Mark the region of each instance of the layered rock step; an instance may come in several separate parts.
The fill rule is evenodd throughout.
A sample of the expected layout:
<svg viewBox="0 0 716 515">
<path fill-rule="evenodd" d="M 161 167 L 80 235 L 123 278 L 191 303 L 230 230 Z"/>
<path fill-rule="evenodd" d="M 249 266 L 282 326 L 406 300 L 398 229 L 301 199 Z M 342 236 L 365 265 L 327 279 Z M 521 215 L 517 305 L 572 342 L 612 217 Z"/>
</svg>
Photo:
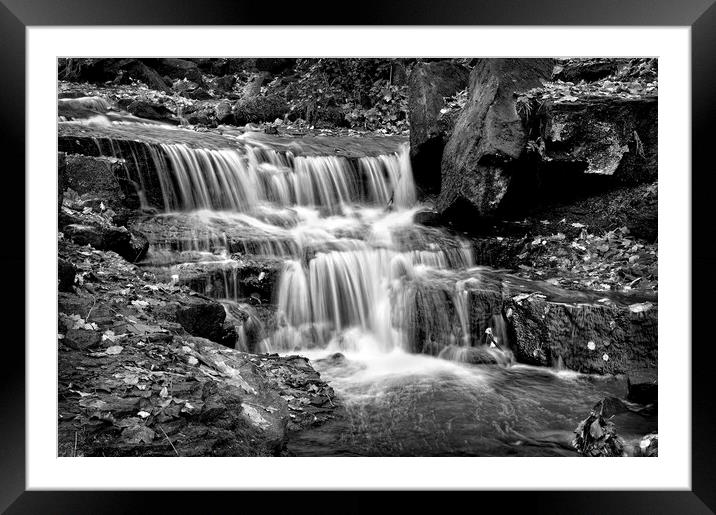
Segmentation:
<svg viewBox="0 0 716 515">
<path fill-rule="evenodd" d="M 610 374 L 627 374 L 657 369 L 658 306 L 655 295 L 629 295 L 612 292 L 577 291 L 565 290 L 543 282 L 526 280 L 506 273 L 484 267 L 456 273 L 426 273 L 407 279 L 401 301 L 394 304 L 393 321 L 409 332 L 414 351 L 438 355 L 454 355 L 455 348 L 486 347 L 511 352 L 516 360 L 522 363 L 568 369 L 585 373 Z M 475 357 L 478 362 L 498 362 L 498 358 Z"/>
<path fill-rule="evenodd" d="M 394 199 L 390 195 L 403 190 L 391 183 L 399 180 L 398 153 L 407 141 L 404 137 L 393 136 L 361 138 L 360 145 L 350 138 L 310 136 L 301 139 L 232 130 L 200 132 L 163 125 L 154 125 L 110 123 L 98 126 L 74 123 L 59 123 L 59 148 L 61 152 L 97 157 L 109 157 L 120 160 L 120 166 L 111 170 L 123 195 L 127 197 L 129 207 L 169 211 L 193 209 L 227 209 L 245 211 L 255 208 L 262 200 L 283 205 L 319 205 L 325 208 L 350 201 L 376 202 L 384 206 L 389 202 L 402 202 L 401 197 Z"/>
</svg>

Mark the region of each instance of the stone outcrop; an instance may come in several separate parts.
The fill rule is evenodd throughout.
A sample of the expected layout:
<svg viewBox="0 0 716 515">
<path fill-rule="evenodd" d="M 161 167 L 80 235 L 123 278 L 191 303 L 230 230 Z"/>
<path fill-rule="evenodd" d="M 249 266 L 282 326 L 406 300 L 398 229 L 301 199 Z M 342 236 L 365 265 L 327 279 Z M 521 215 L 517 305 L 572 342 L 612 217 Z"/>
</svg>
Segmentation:
<svg viewBox="0 0 716 515">
<path fill-rule="evenodd" d="M 505 304 L 506 316 L 511 333 L 512 348 L 518 361 L 535 365 L 552 366 L 562 365 L 569 369 L 587 373 L 611 374 L 626 373 L 637 368 L 657 369 L 658 305 L 648 302 L 625 306 L 614 303 L 570 303 L 551 301 L 540 295 L 521 295 L 512 298 Z"/>
<path fill-rule="evenodd" d="M 583 291 L 569 291 L 549 285 L 487 270 L 465 273 L 449 279 L 412 278 L 402 299 L 393 305 L 392 321 L 395 327 L 405 331 L 413 352 L 430 354 L 460 361 L 483 363 L 505 362 L 513 353 L 515 361 L 539 366 L 562 367 L 585 373 L 607 374 L 646 373 L 657 369 L 658 307 L 656 301 L 640 301 L 625 295 Z M 499 356 L 490 351 L 496 350 L 502 351 Z"/>
<path fill-rule="evenodd" d="M 408 85 L 408 101 L 410 133 L 411 157 L 414 175 L 417 185 L 426 191 L 437 192 L 440 186 L 440 162 L 446 141 L 444 128 L 439 121 L 440 112 L 445 104 L 444 100 L 468 86 L 469 70 L 461 65 L 446 61 L 417 63 L 410 74 Z"/>
<path fill-rule="evenodd" d="M 99 208 L 101 202 L 107 208 L 112 208 L 117 211 L 124 207 L 138 207 L 134 195 L 126 195 L 126 191 L 133 189 L 131 185 L 127 183 L 125 167 L 123 161 L 113 158 L 88 156 L 77 154 L 70 154 L 65 156 L 64 179 L 64 188 L 70 188 L 79 195 L 84 207 L 91 204 L 94 209 Z"/>
<path fill-rule="evenodd" d="M 459 116 L 452 135 L 446 145 L 442 159 L 442 174 L 441 189 L 437 206 L 440 213 L 448 213 L 453 217 L 464 217 L 473 214 L 484 216 L 494 214 L 509 188 L 515 163 L 523 155 L 528 136 L 524 123 L 517 111 L 515 93 L 539 87 L 551 77 L 554 64 L 553 59 L 479 59 L 471 73 L 469 99 Z"/>
<path fill-rule="evenodd" d="M 615 182 L 630 184 L 655 181 L 657 177 L 658 121 L 658 100 L 654 95 L 633 99 L 612 96 L 579 98 L 571 102 L 545 101 L 539 109 L 534 123 L 541 127 L 541 136 L 544 143 L 544 158 L 549 161 L 548 166 L 571 165 L 576 173 L 595 174 L 613 177 Z"/>
</svg>

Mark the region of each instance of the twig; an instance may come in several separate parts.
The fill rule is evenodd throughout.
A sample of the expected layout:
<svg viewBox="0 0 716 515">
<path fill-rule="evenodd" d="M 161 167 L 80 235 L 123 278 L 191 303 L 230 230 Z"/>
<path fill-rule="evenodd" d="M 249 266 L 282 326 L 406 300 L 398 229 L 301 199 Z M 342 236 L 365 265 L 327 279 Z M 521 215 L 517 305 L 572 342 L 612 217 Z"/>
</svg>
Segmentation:
<svg viewBox="0 0 716 515">
<path fill-rule="evenodd" d="M 93 303 L 85 318 L 85 320 L 89 322 L 89 317 L 92 311 L 95 306 L 96 302 L 96 298 L 97 297 L 93 296 Z"/>
<path fill-rule="evenodd" d="M 75 431 L 74 445 L 73 452 L 73 457 L 76 457 L 77 441 L 77 431 Z"/>
<path fill-rule="evenodd" d="M 179 455 L 179 454 L 176 448 L 170 439 L 165 431 L 162 426 L 159 426 L 159 427 L 167 440 L 178 457 Z"/>
</svg>

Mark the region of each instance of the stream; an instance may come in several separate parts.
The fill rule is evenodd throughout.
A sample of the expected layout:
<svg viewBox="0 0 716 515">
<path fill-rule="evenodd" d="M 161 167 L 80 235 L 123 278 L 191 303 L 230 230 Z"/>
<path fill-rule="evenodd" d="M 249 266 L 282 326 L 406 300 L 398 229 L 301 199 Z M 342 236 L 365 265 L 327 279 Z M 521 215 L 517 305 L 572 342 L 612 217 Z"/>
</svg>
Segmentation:
<svg viewBox="0 0 716 515">
<path fill-rule="evenodd" d="M 495 308 L 494 298 L 507 286 L 516 292 L 547 289 L 476 264 L 469 242 L 447 230 L 415 224 L 414 217 L 423 207 L 418 200 L 406 143 L 385 138 L 361 156 L 361 143 L 317 138 L 272 139 L 260 134 L 226 133 L 221 137 L 193 137 L 191 131 L 122 122 L 95 140 L 100 154 L 138 163 L 143 204 L 153 195 L 161 199 L 160 212 L 140 219 L 136 227 L 150 238 L 150 250 L 142 265 L 165 280 L 182 283 L 222 302 L 237 331 L 236 348 L 241 351 L 305 355 L 336 392 L 337 416 L 332 422 L 291 436 L 287 451 L 296 456 L 576 456 L 570 443 L 575 427 L 603 397 L 625 397 L 627 383 L 622 378 L 595 376 L 554 368 L 528 366 L 514 362 L 503 312 Z M 629 444 L 656 428 L 656 418 L 628 411 L 617 416 L 620 436 Z M 245 264 L 249 261 L 260 269 L 247 280 Z M 574 301 L 596 301 L 587 293 L 575 293 Z M 141 141 L 126 151 L 128 134 Z"/>
</svg>

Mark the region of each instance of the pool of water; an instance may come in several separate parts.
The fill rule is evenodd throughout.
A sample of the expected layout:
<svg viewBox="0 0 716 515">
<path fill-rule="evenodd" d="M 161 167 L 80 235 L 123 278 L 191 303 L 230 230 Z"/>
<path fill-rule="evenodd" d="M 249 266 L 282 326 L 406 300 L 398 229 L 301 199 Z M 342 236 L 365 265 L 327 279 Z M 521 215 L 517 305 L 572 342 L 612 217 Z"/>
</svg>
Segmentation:
<svg viewBox="0 0 716 515">
<path fill-rule="evenodd" d="M 288 443 L 288 451 L 295 456 L 577 456 L 570 443 L 577 424 L 588 415 L 591 407 L 605 397 L 623 398 L 627 389 L 625 379 L 585 375 L 572 372 L 517 365 L 508 367 L 464 364 L 396 351 L 386 354 L 347 353 L 332 359 L 330 350 L 308 354 L 314 366 L 333 387 L 341 404 L 336 419 L 320 427 L 295 435 Z M 652 412 L 649 416 L 629 411 L 614 417 L 618 432 L 629 448 L 636 444 L 643 435 L 656 430 L 656 415 Z"/>
</svg>

